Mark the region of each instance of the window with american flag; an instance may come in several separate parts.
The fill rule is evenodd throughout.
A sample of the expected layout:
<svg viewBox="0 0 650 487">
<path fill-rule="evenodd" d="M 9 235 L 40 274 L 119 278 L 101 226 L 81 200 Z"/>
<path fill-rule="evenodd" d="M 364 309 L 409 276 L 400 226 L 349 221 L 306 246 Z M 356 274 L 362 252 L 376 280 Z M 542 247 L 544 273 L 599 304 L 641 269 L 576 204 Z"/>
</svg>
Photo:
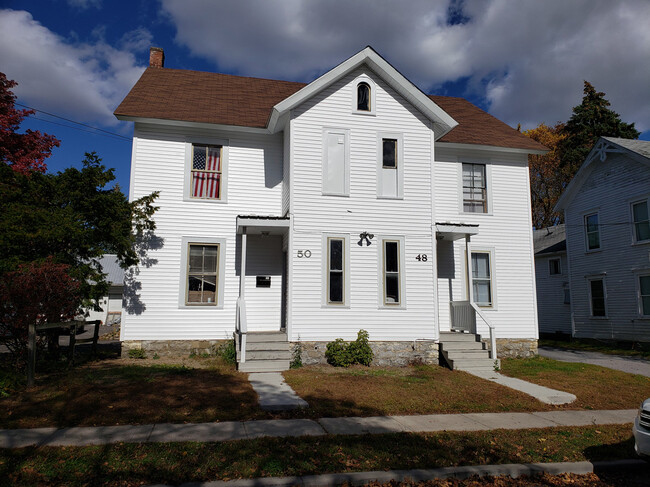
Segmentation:
<svg viewBox="0 0 650 487">
<path fill-rule="evenodd" d="M 222 155 L 223 147 L 219 145 L 204 145 L 194 144 L 192 147 L 192 160 L 190 190 L 190 195 L 193 198 L 208 199 L 221 199 L 222 185 Z"/>
</svg>

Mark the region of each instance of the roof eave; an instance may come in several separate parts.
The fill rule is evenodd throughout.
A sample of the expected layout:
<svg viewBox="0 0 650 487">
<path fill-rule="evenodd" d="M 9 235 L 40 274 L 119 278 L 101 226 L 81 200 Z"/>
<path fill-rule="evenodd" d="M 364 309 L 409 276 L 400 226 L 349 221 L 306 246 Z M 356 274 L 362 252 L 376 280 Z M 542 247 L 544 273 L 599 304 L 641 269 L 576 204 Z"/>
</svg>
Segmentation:
<svg viewBox="0 0 650 487">
<path fill-rule="evenodd" d="M 437 141 L 440 147 L 455 149 L 467 149 L 488 151 L 495 152 L 502 152 L 520 154 L 545 155 L 549 150 L 543 150 L 520 148 L 501 146 L 483 145 L 479 144 L 463 143 L 451 142 Z"/>
<path fill-rule="evenodd" d="M 349 58 L 304 87 L 300 90 L 274 106 L 269 119 L 268 128 L 271 133 L 280 129 L 277 125 L 282 116 L 308 99 L 338 80 L 351 71 L 365 63 L 423 114 L 437 124 L 436 139 L 440 138 L 457 126 L 457 122 L 441 108 L 370 47 L 366 48 Z"/>
<path fill-rule="evenodd" d="M 267 134 L 271 133 L 268 128 L 233 125 L 218 124 L 206 122 L 197 122 L 169 119 L 138 117 L 113 113 L 118 120 L 135 122 L 148 124 L 171 125 L 182 127 L 224 130 L 227 131 L 248 133 Z"/>
</svg>

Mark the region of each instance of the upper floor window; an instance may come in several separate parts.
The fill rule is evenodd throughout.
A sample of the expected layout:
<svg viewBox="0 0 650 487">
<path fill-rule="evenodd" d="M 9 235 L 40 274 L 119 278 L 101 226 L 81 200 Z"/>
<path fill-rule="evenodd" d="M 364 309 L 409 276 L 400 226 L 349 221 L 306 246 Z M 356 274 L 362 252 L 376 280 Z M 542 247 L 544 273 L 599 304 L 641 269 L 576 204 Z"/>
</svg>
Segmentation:
<svg viewBox="0 0 650 487">
<path fill-rule="evenodd" d="M 368 83 L 362 82 L 357 85 L 357 110 L 371 112 L 371 89 Z"/>
<path fill-rule="evenodd" d="M 222 156 L 223 146 L 217 146 L 192 144 L 192 157 L 190 187 L 190 198 L 211 199 L 221 200 L 223 182 L 222 177 Z"/>
<path fill-rule="evenodd" d="M 549 274 L 552 275 L 559 275 L 562 273 L 561 268 L 561 262 L 560 258 L 551 258 L 553 259 L 549 259 Z"/>
<path fill-rule="evenodd" d="M 402 134 L 396 133 L 384 133 L 378 135 L 378 154 L 377 177 L 377 196 L 381 198 L 403 198 L 403 142 Z"/>
<path fill-rule="evenodd" d="M 650 218 L 649 203 L 647 199 L 643 201 L 639 201 L 632 204 L 632 212 L 634 228 L 634 241 L 639 242 L 650 240 Z"/>
<path fill-rule="evenodd" d="M 586 240 L 587 250 L 595 250 L 600 249 L 599 219 L 598 212 L 593 214 L 585 215 L 584 219 Z"/>
<path fill-rule="evenodd" d="M 487 200 L 487 189 L 486 164 L 463 163 L 462 168 L 463 194 L 463 211 L 471 213 L 487 213 L 488 209 Z"/>
</svg>

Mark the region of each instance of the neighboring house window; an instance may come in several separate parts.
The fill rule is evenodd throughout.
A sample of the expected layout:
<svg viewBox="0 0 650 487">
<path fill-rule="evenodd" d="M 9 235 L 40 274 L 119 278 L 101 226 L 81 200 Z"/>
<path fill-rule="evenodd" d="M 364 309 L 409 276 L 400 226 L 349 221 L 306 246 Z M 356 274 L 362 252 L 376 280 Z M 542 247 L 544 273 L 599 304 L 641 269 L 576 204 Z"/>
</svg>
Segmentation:
<svg viewBox="0 0 650 487">
<path fill-rule="evenodd" d="M 462 170 L 463 192 L 463 211 L 471 213 L 487 213 L 487 189 L 486 164 L 462 163 Z"/>
<path fill-rule="evenodd" d="M 217 289 L 219 266 L 218 267 L 219 260 L 220 244 L 196 244 L 190 243 L 188 250 L 188 260 L 186 290 L 186 304 L 191 305 L 216 305 L 218 293 Z"/>
<path fill-rule="evenodd" d="M 326 130 L 324 134 L 324 146 L 322 176 L 322 190 L 323 194 L 345 196 L 349 195 L 349 136 L 347 130 Z"/>
<path fill-rule="evenodd" d="M 357 85 L 357 110 L 362 111 L 371 111 L 371 90 L 369 84 L 365 82 L 362 82 Z"/>
<path fill-rule="evenodd" d="M 602 278 L 593 278 L 588 280 L 591 310 L 591 317 L 606 317 L 606 293 L 604 279 Z"/>
<path fill-rule="evenodd" d="M 643 317 L 650 317 L 650 274 L 639 276 L 639 290 L 640 312 Z"/>
<path fill-rule="evenodd" d="M 566 304 L 570 304 L 571 300 L 570 299 L 570 289 L 566 287 L 563 290 L 564 294 L 564 298 L 563 303 Z"/>
<path fill-rule="evenodd" d="M 378 154 L 377 177 L 377 196 L 381 198 L 403 198 L 403 139 L 401 134 L 397 133 L 387 134 L 388 133 L 378 134 Z"/>
<path fill-rule="evenodd" d="M 637 202 L 632 204 L 632 213 L 633 217 L 635 241 L 640 242 L 650 240 L 650 213 L 648 200 Z"/>
<path fill-rule="evenodd" d="M 560 258 L 551 258 L 553 259 L 549 259 L 549 274 L 552 275 L 559 275 L 562 273 L 561 268 L 561 262 Z"/>
<path fill-rule="evenodd" d="M 490 252 L 472 252 L 471 256 L 472 270 L 472 283 L 473 301 L 478 305 L 484 307 L 491 307 L 493 304 L 492 277 L 490 257 Z"/>
<path fill-rule="evenodd" d="M 587 250 L 593 250 L 600 249 L 599 219 L 597 212 L 593 214 L 587 215 L 584 218 L 585 225 L 586 239 Z"/>
<path fill-rule="evenodd" d="M 345 304 L 345 269 L 346 265 L 345 258 L 345 239 L 341 238 L 329 237 L 327 241 L 327 304 Z"/>
<path fill-rule="evenodd" d="M 190 189 L 191 198 L 210 199 L 221 199 L 223 181 L 222 178 L 222 146 L 202 145 L 192 144 L 192 159 Z"/>
<path fill-rule="evenodd" d="M 383 249 L 384 297 L 384 305 L 399 305 L 401 301 L 400 257 L 400 242 L 396 240 L 382 240 Z"/>
</svg>

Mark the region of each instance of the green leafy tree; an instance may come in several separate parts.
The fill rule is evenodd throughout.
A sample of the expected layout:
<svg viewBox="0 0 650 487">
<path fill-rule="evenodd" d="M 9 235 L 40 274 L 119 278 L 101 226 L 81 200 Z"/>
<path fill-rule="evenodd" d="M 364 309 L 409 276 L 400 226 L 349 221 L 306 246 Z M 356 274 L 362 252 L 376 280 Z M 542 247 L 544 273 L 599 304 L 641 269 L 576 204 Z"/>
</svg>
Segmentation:
<svg viewBox="0 0 650 487">
<path fill-rule="evenodd" d="M 619 114 L 610 109 L 610 102 L 606 100 L 604 92 L 597 92 L 593 85 L 584 80 L 584 94 L 581 104 L 573 108 L 573 114 L 566 124 L 564 130 L 565 137 L 560 146 L 560 154 L 562 170 L 569 179 L 573 176 L 585 159 L 599 137 L 605 136 L 635 139 L 641 134 L 635 128 L 633 123 L 629 124 L 621 121 Z"/>
</svg>

